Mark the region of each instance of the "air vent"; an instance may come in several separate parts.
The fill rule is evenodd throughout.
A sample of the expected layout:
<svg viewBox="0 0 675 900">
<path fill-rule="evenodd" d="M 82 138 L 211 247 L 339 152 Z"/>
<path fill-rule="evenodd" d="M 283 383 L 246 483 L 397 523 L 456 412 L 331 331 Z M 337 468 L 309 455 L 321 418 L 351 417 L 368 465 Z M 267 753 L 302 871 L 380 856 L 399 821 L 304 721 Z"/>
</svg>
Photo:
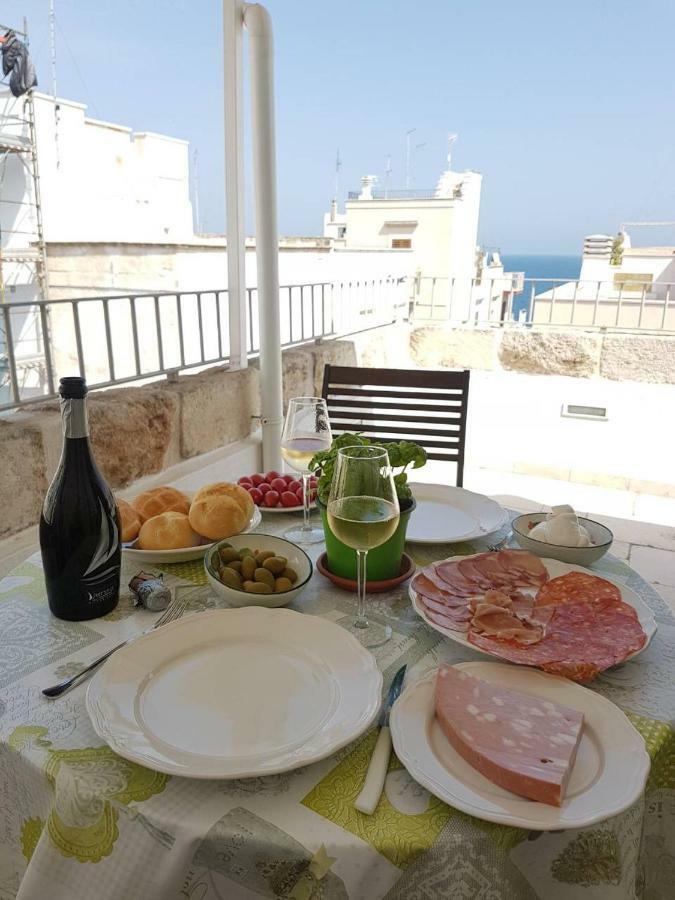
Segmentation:
<svg viewBox="0 0 675 900">
<path fill-rule="evenodd" d="M 602 407 L 585 405 L 580 405 L 569 403 L 562 404 L 561 415 L 564 417 L 568 417 L 601 421 L 608 421 L 608 411 L 606 407 Z"/>
</svg>

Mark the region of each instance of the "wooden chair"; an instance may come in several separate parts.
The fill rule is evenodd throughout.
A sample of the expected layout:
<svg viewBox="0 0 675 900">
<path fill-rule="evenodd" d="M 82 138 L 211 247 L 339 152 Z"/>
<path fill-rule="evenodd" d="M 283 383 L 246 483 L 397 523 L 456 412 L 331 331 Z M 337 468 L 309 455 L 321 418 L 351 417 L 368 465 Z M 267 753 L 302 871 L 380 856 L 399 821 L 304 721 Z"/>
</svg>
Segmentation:
<svg viewBox="0 0 675 900">
<path fill-rule="evenodd" d="M 451 370 L 433 371 L 365 368 L 325 365 L 322 395 L 327 404 L 333 433 L 359 432 L 370 438 L 382 441 L 407 439 L 418 443 L 426 449 L 430 459 L 456 462 L 456 485 L 462 487 L 463 478 L 469 383 L 470 372 Z"/>
</svg>

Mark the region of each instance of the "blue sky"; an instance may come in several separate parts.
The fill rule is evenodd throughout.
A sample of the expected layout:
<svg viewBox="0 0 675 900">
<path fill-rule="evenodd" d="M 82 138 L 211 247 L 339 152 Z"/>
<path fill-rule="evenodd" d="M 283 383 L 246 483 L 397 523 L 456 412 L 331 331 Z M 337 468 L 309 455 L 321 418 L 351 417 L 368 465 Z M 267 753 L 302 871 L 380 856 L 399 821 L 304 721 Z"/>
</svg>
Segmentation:
<svg viewBox="0 0 675 900">
<path fill-rule="evenodd" d="M 446 133 L 457 132 L 454 167 L 476 169 L 484 175 L 480 239 L 509 253 L 577 253 L 585 233 L 614 230 L 622 220 L 675 219 L 675 65 L 674 61 L 675 5 L 669 0 L 566 0 L 562 3 L 521 0 L 426 0 L 425 4 L 387 0 L 267 0 L 276 31 L 278 165 L 280 230 L 284 234 L 318 234 L 333 188 L 336 147 L 342 155 L 341 194 L 357 187 L 362 173 L 383 174 L 388 153 L 392 158 L 392 186 L 404 185 L 405 130 L 416 127 L 414 142 L 426 144 L 414 155 L 414 184 L 433 187 L 444 164 Z M 189 139 L 199 153 L 200 201 L 204 228 L 223 229 L 221 16 L 219 0 L 145 0 L 141 3 L 128 0 L 56 0 L 59 95 L 89 103 L 92 116 Z M 47 0 L 3 3 L 3 24 L 28 16 L 32 48 L 43 88 L 49 89 Z M 635 231 L 635 236 L 654 242 L 656 233 Z"/>
</svg>

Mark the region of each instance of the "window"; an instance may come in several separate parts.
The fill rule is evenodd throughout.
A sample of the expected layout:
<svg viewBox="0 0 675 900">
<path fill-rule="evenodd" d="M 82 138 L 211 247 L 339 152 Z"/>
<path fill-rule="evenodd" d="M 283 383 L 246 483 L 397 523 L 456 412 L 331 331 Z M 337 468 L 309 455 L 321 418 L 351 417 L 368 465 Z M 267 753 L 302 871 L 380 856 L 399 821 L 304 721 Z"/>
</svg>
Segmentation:
<svg viewBox="0 0 675 900">
<path fill-rule="evenodd" d="M 391 245 L 392 249 L 411 249 L 412 243 L 411 238 L 392 238 L 392 242 Z"/>
</svg>

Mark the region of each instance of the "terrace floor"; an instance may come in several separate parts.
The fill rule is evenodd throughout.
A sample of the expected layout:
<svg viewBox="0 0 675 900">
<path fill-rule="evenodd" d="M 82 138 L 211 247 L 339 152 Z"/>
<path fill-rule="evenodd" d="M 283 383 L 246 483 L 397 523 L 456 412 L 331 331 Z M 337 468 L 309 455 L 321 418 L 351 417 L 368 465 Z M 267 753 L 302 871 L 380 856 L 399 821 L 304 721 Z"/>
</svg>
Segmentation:
<svg viewBox="0 0 675 900">
<path fill-rule="evenodd" d="M 614 532 L 614 541 L 611 552 L 628 563 L 661 594 L 675 612 L 675 498 L 657 496 L 523 474 L 485 469 L 466 469 L 464 487 L 490 496 L 509 508 L 524 512 L 537 511 L 555 504 L 568 503 L 579 513 L 600 520 Z M 171 483 L 186 491 L 195 490 L 202 484 L 223 479 L 232 480 L 253 468 L 254 442 L 242 442 L 238 451 L 219 451 L 175 467 L 135 485 L 128 494 L 162 483 Z M 5 575 L 38 548 L 37 528 L 32 528 L 0 542 L 0 577 Z M 426 482 L 444 482 L 442 464 L 429 463 L 423 471 L 413 476 Z"/>
</svg>

